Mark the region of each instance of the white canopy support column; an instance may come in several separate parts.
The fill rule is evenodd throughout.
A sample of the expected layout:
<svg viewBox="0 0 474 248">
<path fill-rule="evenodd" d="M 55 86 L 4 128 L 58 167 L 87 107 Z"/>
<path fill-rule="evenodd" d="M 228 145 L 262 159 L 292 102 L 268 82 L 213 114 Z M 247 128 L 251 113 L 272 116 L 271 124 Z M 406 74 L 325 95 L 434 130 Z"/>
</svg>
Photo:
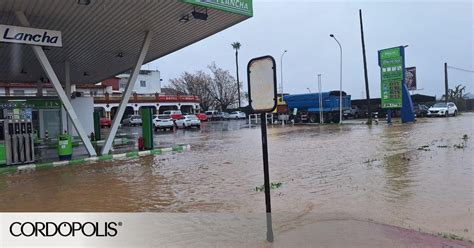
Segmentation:
<svg viewBox="0 0 474 248">
<path fill-rule="evenodd" d="M 71 92 L 70 73 L 70 65 L 68 61 L 65 61 L 64 65 L 65 73 L 65 79 L 64 83 L 65 89 L 66 94 L 69 100 L 71 99 Z M 63 105 L 61 113 L 62 115 L 62 129 L 63 131 L 67 131 L 67 133 L 71 133 L 72 132 L 71 128 L 71 124 L 67 113 Z"/>
<path fill-rule="evenodd" d="M 108 154 L 112 147 L 113 141 L 114 139 L 127 105 L 134 88 L 136 79 L 137 79 L 140 69 L 144 61 L 151 42 L 152 36 L 151 32 L 147 31 L 145 34 L 145 38 L 141 48 L 140 54 L 130 76 L 124 93 L 123 93 L 121 101 L 112 123 L 109 134 L 107 137 L 106 141 L 101 153 L 103 155 Z"/>
<path fill-rule="evenodd" d="M 74 110 L 69 100 L 62 87 L 60 82 L 51 65 L 41 46 L 31 46 L 33 50 L 35 55 L 39 61 L 47 76 L 51 82 L 57 93 L 64 107 L 68 113 L 71 120 L 78 133 L 88 152 L 90 156 L 95 156 L 97 155 L 93 146 L 91 142 L 78 119 L 77 115 Z M 22 11 L 16 11 L 16 16 L 22 26 L 30 27 L 30 23 Z"/>
<path fill-rule="evenodd" d="M 69 61 L 65 61 L 65 90 L 69 101 L 71 101 L 71 92 L 72 94 L 71 87 L 71 82 L 70 69 L 70 65 Z M 69 117 L 67 117 L 67 132 L 71 134 L 73 130 L 72 128 L 71 121 Z"/>
</svg>

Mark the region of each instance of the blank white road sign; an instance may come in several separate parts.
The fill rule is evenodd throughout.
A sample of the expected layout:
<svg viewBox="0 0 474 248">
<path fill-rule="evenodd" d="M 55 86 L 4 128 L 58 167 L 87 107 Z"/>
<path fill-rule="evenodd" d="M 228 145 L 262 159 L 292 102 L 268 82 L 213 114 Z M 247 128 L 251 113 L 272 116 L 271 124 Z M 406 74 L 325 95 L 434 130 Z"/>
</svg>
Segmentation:
<svg viewBox="0 0 474 248">
<path fill-rule="evenodd" d="M 274 58 L 270 56 L 262 56 L 264 57 L 255 58 L 251 60 L 248 64 L 248 68 L 247 72 L 248 78 L 249 100 L 253 112 L 258 113 L 272 112 L 276 108 L 277 102 L 277 93 L 276 88 L 277 84 L 276 75 L 276 67 Z"/>
</svg>

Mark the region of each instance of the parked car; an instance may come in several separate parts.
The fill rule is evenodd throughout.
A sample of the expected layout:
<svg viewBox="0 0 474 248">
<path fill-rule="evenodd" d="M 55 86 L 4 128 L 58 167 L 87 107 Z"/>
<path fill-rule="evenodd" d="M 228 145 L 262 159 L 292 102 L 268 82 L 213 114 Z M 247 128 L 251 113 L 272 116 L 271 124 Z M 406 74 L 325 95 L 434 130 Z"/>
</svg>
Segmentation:
<svg viewBox="0 0 474 248">
<path fill-rule="evenodd" d="M 141 116 L 137 115 L 129 115 L 128 118 L 124 119 L 123 122 L 124 125 L 134 126 L 138 125 L 142 125 L 142 121 Z"/>
<path fill-rule="evenodd" d="M 420 104 L 415 104 L 414 107 L 414 112 L 417 118 L 418 117 L 423 117 L 427 116 L 428 109 L 429 109 L 426 105 Z"/>
<path fill-rule="evenodd" d="M 163 114 L 168 115 L 174 120 L 176 120 L 182 118 L 184 116 L 182 112 L 179 110 L 166 110 L 168 111 L 164 111 Z"/>
<path fill-rule="evenodd" d="M 216 110 L 210 110 L 205 112 L 206 115 L 209 120 L 217 120 L 221 119 L 221 118 L 218 111 Z"/>
<path fill-rule="evenodd" d="M 201 122 L 204 121 L 208 121 L 208 118 L 206 114 L 202 113 L 198 113 L 194 115 L 198 116 L 197 117 Z"/>
<path fill-rule="evenodd" d="M 221 120 L 226 120 L 230 119 L 230 114 L 227 112 L 223 112 L 219 113 L 219 115 Z"/>
<path fill-rule="evenodd" d="M 175 120 L 175 124 L 178 128 L 182 128 L 195 127 L 200 128 L 201 122 L 197 117 L 196 115 L 185 115 L 185 116 L 179 119 Z"/>
<path fill-rule="evenodd" d="M 107 127 L 110 128 L 112 124 L 112 121 L 108 118 L 103 117 L 101 118 L 100 119 L 100 124 L 101 128 Z"/>
<path fill-rule="evenodd" d="M 246 114 L 244 112 L 238 111 L 233 111 L 235 112 L 231 112 L 229 115 L 229 119 L 244 119 L 246 118 Z"/>
<path fill-rule="evenodd" d="M 448 102 L 447 104 L 444 102 L 440 102 L 433 105 L 433 106 L 429 108 L 427 112 L 427 116 L 431 117 L 434 116 L 443 116 L 448 117 L 449 115 L 456 116 L 458 111 L 458 110 L 455 104 L 451 102 Z"/>
<path fill-rule="evenodd" d="M 169 129 L 172 130 L 175 124 L 171 117 L 168 115 L 162 114 L 160 115 L 155 115 L 157 116 L 153 119 L 153 123 L 155 131 L 161 130 L 165 130 Z"/>
<path fill-rule="evenodd" d="M 343 117 L 347 119 L 348 118 L 350 117 L 355 119 L 359 118 L 359 108 L 357 107 L 350 107 L 352 108 L 343 111 Z"/>
</svg>

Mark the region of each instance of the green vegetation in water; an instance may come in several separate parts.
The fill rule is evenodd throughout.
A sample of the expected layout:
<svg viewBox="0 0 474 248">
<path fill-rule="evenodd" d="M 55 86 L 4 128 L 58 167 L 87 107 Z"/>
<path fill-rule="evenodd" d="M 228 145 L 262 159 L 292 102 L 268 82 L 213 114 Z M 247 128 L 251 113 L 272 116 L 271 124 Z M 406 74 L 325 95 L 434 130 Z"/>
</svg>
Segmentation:
<svg viewBox="0 0 474 248">
<path fill-rule="evenodd" d="M 364 163 L 371 163 L 377 161 L 379 160 L 377 159 L 366 159 L 368 160 L 364 161 Z"/>
<path fill-rule="evenodd" d="M 281 187 L 282 185 L 282 183 L 280 182 L 271 182 L 270 187 L 272 189 L 276 189 Z M 257 187 L 254 189 L 258 192 L 264 192 L 265 190 L 265 189 L 264 185 L 262 185 Z"/>
<path fill-rule="evenodd" d="M 464 149 L 465 148 L 464 144 L 456 144 L 452 146 L 456 149 Z"/>
<path fill-rule="evenodd" d="M 465 239 L 462 237 L 454 234 L 448 233 L 442 233 L 438 232 L 437 235 L 437 236 L 453 240 L 457 240 L 462 241 Z"/>
<path fill-rule="evenodd" d="M 430 151 L 429 146 L 430 145 L 424 145 L 422 146 L 417 148 L 417 150 Z"/>
</svg>

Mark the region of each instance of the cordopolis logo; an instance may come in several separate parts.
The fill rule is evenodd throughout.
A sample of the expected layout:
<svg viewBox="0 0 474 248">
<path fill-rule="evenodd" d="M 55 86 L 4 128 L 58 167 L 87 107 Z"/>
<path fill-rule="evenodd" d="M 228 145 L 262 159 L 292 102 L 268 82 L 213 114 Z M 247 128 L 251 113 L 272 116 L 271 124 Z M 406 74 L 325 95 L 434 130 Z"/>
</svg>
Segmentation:
<svg viewBox="0 0 474 248">
<path fill-rule="evenodd" d="M 105 222 L 101 223 L 97 222 L 63 222 L 59 223 L 49 222 L 13 222 L 9 228 L 10 234 L 15 237 L 55 237 L 59 236 L 66 237 L 75 237 L 79 236 L 92 237 L 115 237 L 118 233 L 118 227 L 122 227 L 122 222 Z"/>
</svg>

